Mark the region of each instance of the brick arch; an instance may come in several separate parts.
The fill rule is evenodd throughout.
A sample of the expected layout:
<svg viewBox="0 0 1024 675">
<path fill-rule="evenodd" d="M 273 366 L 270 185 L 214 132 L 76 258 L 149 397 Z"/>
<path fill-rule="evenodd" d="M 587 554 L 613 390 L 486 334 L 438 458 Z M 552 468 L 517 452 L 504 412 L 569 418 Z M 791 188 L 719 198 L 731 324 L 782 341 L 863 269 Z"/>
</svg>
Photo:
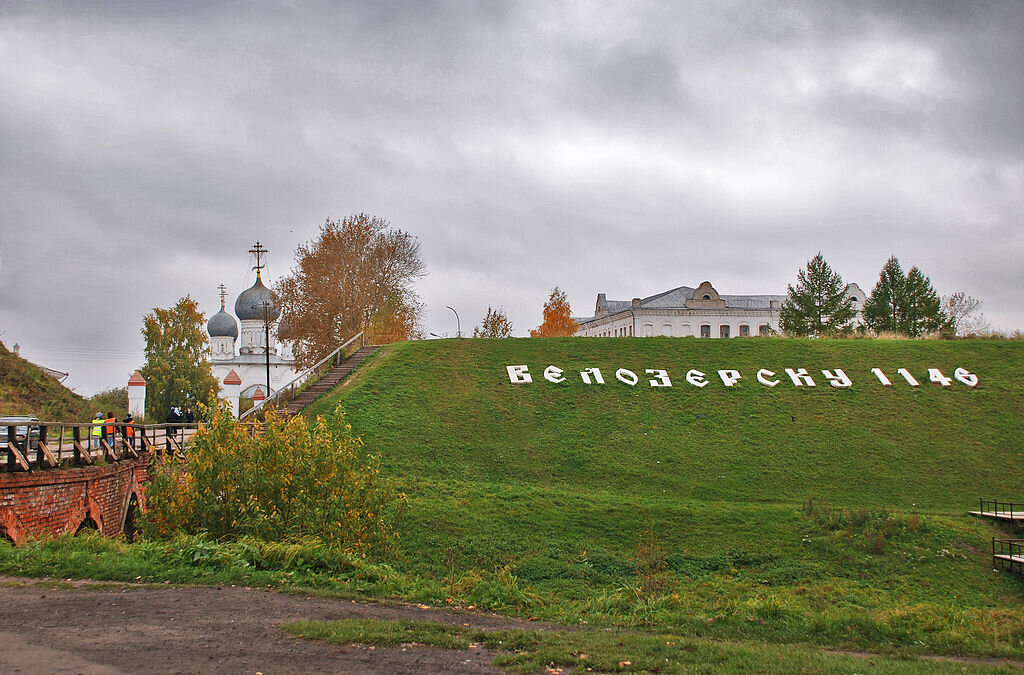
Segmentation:
<svg viewBox="0 0 1024 675">
<path fill-rule="evenodd" d="M 141 486 L 135 471 L 133 470 L 119 510 L 118 526 L 118 530 L 122 532 L 132 499 L 134 497 L 138 513 L 144 512 L 146 508 L 144 491 Z"/>
<path fill-rule="evenodd" d="M 78 508 L 73 511 L 67 520 L 62 532 L 69 532 L 76 533 L 79 529 L 87 520 L 91 520 L 96 524 L 98 532 L 102 535 L 107 533 L 101 516 L 102 512 L 96 501 L 88 492 L 85 501 Z"/>
<path fill-rule="evenodd" d="M 0 510 L 0 538 L 4 538 L 17 545 L 24 535 L 24 527 L 21 521 L 11 508 L 4 508 Z"/>
</svg>

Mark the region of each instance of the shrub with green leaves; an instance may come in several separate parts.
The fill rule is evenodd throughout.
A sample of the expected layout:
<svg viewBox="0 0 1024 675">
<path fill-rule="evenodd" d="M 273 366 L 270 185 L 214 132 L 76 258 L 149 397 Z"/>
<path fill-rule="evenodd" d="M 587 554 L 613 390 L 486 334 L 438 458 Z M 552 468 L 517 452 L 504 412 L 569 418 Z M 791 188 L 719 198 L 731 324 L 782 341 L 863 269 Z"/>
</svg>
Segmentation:
<svg viewBox="0 0 1024 675">
<path fill-rule="evenodd" d="M 316 537 L 327 545 L 349 553 L 382 555 L 393 551 L 397 538 L 394 526 L 406 503 L 404 495 L 393 492 L 380 473 L 378 457 L 365 453 L 362 440 L 354 435 L 340 408 L 327 418 L 319 417 L 311 424 L 302 417 L 285 418 L 272 413 L 250 433 L 248 428 L 237 423 L 226 406 L 211 410 L 212 419 L 201 426 L 188 447 L 185 460 L 164 457 L 154 458 L 147 490 L 147 510 L 143 527 L 145 534 L 160 537 L 176 533 L 207 534 L 216 538 L 252 536 L 269 541 Z"/>
</svg>

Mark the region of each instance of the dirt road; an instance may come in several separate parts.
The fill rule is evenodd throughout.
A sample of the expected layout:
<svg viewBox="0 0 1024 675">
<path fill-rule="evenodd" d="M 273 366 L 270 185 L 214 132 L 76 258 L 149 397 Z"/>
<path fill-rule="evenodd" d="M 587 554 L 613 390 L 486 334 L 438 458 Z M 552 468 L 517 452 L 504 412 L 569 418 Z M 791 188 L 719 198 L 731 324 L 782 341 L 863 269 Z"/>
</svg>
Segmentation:
<svg viewBox="0 0 1024 675">
<path fill-rule="evenodd" d="M 198 672 L 265 673 L 502 673 L 490 664 L 494 654 L 478 649 L 463 651 L 417 647 L 340 647 L 293 639 L 280 630 L 280 625 L 289 621 L 358 618 L 429 620 L 480 628 L 537 627 L 503 618 L 416 607 L 364 604 L 346 600 L 324 599 L 233 587 L 213 588 L 134 587 L 116 588 L 84 583 L 73 589 L 44 587 L 31 581 L 6 579 L 0 589 L 0 673 L 194 673 Z"/>
</svg>

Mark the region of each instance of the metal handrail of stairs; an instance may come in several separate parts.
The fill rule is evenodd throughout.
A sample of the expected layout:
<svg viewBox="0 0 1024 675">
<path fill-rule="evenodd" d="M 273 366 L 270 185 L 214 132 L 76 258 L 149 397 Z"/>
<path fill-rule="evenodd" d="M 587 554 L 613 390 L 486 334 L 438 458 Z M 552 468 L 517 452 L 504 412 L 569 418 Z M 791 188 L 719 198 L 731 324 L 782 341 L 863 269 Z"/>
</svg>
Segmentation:
<svg viewBox="0 0 1024 675">
<path fill-rule="evenodd" d="M 278 389 L 275 393 L 239 415 L 239 422 L 266 410 L 268 405 L 275 405 L 293 400 L 299 387 L 305 384 L 312 384 L 321 379 L 325 373 L 323 367 L 329 363 L 328 372 L 335 366 L 339 365 L 345 358 L 344 351 L 358 339 L 361 347 L 366 344 L 364 331 L 361 331 L 314 365 L 301 372 L 287 384 Z"/>
</svg>

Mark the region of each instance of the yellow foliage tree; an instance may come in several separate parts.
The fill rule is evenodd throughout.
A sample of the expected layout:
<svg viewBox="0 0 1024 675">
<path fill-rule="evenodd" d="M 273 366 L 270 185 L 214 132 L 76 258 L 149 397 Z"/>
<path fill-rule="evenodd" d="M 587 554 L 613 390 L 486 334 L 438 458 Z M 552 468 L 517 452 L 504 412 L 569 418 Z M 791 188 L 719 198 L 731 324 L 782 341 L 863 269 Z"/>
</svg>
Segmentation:
<svg viewBox="0 0 1024 675">
<path fill-rule="evenodd" d="M 420 305 L 416 299 L 393 292 L 388 298 L 378 309 L 370 319 L 366 328 L 366 337 L 369 344 L 380 345 L 420 338 L 420 332 L 417 325 L 421 309 Z"/>
<path fill-rule="evenodd" d="M 379 457 L 365 453 L 361 439 L 354 435 L 340 408 L 327 418 L 320 416 L 312 423 L 300 414 L 287 419 L 271 412 L 254 432 L 234 420 L 227 404 L 208 409 L 210 420 L 200 426 L 183 461 L 175 457 L 157 458 L 151 466 L 146 493 L 148 507 L 143 519 L 143 533 L 148 537 L 204 533 L 214 538 L 251 536 L 268 541 L 290 541 L 313 536 L 329 547 L 346 553 L 387 555 L 397 544 L 396 522 L 406 503 L 404 495 L 395 493 L 379 470 Z"/>
<path fill-rule="evenodd" d="M 530 330 L 530 337 L 557 337 L 574 336 L 579 328 L 579 324 L 571 318 L 571 309 L 566 294 L 556 286 L 544 306 L 543 313 L 543 322 L 536 330 Z"/>
</svg>

